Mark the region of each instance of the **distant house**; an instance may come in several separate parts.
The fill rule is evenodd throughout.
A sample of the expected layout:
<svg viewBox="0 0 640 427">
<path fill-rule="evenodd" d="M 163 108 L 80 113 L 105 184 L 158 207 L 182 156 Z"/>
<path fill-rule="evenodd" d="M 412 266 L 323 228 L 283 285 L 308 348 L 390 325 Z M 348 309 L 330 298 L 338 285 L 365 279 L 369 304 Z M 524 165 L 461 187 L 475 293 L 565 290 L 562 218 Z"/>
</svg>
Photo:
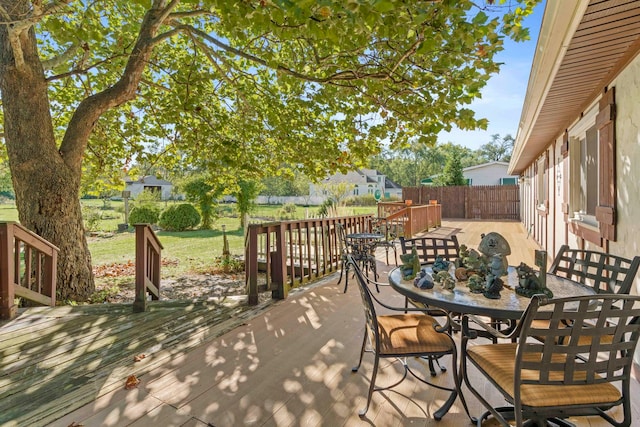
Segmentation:
<svg viewBox="0 0 640 427">
<path fill-rule="evenodd" d="M 326 178 L 318 184 L 310 184 L 310 197 L 327 197 L 325 186 L 328 184 L 335 184 L 343 182 L 353 185 L 351 195 L 356 196 L 370 194 L 375 196 L 377 189 L 382 197 L 387 198 L 402 198 L 402 187 L 392 181 L 376 170 L 370 169 L 362 169 L 355 171 L 351 171 L 345 174 L 335 174 Z"/>
<path fill-rule="evenodd" d="M 157 177 L 149 175 L 138 179 L 139 180 L 125 180 L 125 191 L 130 191 L 130 197 L 134 198 L 141 193 L 146 190 L 159 193 L 161 200 L 167 200 L 172 198 L 173 184 L 168 181 L 156 178 Z"/>
<path fill-rule="evenodd" d="M 509 175 L 508 171 L 509 163 L 496 161 L 468 167 L 463 169 L 463 176 L 467 179 L 467 184 L 476 186 L 483 185 L 514 185 L 518 184 L 518 175 Z M 434 185 L 434 181 L 437 175 L 421 180 L 421 185 L 425 185 L 429 186 Z"/>
<path fill-rule="evenodd" d="M 468 181 L 469 185 L 514 185 L 518 183 L 518 175 L 509 175 L 508 171 L 509 163 L 507 162 L 493 161 L 486 163 L 468 167 L 463 169 L 463 175 Z"/>
</svg>

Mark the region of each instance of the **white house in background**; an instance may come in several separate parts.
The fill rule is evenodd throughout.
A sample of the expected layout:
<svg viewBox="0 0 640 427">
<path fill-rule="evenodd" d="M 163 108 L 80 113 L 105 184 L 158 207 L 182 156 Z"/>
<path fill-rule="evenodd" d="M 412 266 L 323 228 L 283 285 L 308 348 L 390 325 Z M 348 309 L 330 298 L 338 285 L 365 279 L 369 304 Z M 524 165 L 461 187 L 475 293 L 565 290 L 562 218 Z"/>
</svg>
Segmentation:
<svg viewBox="0 0 640 427">
<path fill-rule="evenodd" d="M 514 185 L 518 184 L 518 175 L 510 175 L 508 172 L 509 162 L 492 161 L 487 163 L 468 167 L 463 169 L 463 176 L 467 179 L 468 185 L 480 186 L 481 185 Z M 423 179 L 421 182 L 422 185 L 433 185 L 434 178 L 438 176 L 436 175 L 429 178 Z"/>
<path fill-rule="evenodd" d="M 324 187 L 328 184 L 335 184 L 343 182 L 353 185 L 351 196 L 368 195 L 366 194 L 374 195 L 378 189 L 381 196 L 386 199 L 393 198 L 402 199 L 402 187 L 392 181 L 376 170 L 370 169 L 362 169 L 355 171 L 351 171 L 345 174 L 335 174 L 316 184 L 310 184 L 310 197 L 322 197 L 326 198 L 327 195 Z"/>
<path fill-rule="evenodd" d="M 167 200 L 172 198 L 172 193 L 173 185 L 170 181 L 163 180 L 151 175 L 147 175 L 134 181 L 129 179 L 125 180 L 125 191 L 130 191 L 130 197 L 134 198 L 145 190 L 159 193 L 161 200 Z"/>
<path fill-rule="evenodd" d="M 492 161 L 487 163 L 468 167 L 463 169 L 463 175 L 468 181 L 469 185 L 514 185 L 518 184 L 518 175 L 510 175 L 508 172 L 509 162 Z"/>
<path fill-rule="evenodd" d="M 604 251 L 631 259 L 640 252 L 640 108 L 640 1 L 595 0 L 587 1 L 547 0 L 538 42 L 510 165 L 509 173 L 521 175 L 521 214 L 523 223 L 537 242 L 553 257 L 563 243 L 572 247 Z M 632 293 L 640 294 L 640 279 L 636 278 Z M 640 349 L 636 353 L 636 361 L 640 363 Z"/>
</svg>

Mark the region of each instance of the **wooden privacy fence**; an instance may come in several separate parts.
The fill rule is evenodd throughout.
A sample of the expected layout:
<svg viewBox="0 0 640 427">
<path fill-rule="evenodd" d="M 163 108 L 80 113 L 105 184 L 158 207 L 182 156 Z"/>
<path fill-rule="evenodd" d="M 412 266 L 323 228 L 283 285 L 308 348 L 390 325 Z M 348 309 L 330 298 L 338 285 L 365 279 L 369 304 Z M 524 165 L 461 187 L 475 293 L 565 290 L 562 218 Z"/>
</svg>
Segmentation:
<svg viewBox="0 0 640 427">
<path fill-rule="evenodd" d="M 17 313 L 16 296 L 38 304 L 55 306 L 56 300 L 56 281 L 58 248 L 21 225 L 14 222 L 0 223 L 0 319 L 12 319 Z"/>
<path fill-rule="evenodd" d="M 520 220 L 520 193 L 518 185 L 505 185 L 501 186 L 458 186 L 436 187 L 425 186 L 417 187 L 403 187 L 403 199 L 410 199 L 415 204 L 426 204 L 431 200 L 437 200 L 442 207 L 442 218 L 469 219 L 496 220 L 505 219 Z"/>
<path fill-rule="evenodd" d="M 362 232 L 370 230 L 371 214 L 347 217 L 323 218 L 293 221 L 287 221 L 248 225 L 245 242 L 245 278 L 249 304 L 254 305 L 258 303 L 258 292 L 271 290 L 273 298 L 285 299 L 289 290 L 301 284 L 334 272 L 340 267 L 341 259 L 335 226 L 338 222 L 345 227 L 346 233 Z M 266 272 L 266 285 L 258 286 L 258 272 Z"/>
</svg>

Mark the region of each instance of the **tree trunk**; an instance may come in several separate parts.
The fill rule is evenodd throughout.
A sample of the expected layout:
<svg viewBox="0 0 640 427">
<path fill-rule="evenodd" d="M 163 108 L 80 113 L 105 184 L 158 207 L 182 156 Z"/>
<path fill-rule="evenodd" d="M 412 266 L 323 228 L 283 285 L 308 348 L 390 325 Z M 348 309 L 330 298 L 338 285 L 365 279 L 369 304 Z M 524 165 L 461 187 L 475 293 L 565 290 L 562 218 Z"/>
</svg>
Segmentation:
<svg viewBox="0 0 640 427">
<path fill-rule="evenodd" d="M 84 232 L 79 195 L 81 168 L 72 162 L 66 163 L 57 146 L 52 124 L 45 77 L 38 54 L 33 29 L 11 32 L 8 25 L 0 25 L 0 87 L 4 117 L 5 138 L 20 223 L 60 248 L 57 270 L 57 295 L 59 299 L 84 300 L 95 290 L 91 265 L 91 258 Z M 28 7 L 28 2 L 20 2 L 24 7 Z"/>
</svg>

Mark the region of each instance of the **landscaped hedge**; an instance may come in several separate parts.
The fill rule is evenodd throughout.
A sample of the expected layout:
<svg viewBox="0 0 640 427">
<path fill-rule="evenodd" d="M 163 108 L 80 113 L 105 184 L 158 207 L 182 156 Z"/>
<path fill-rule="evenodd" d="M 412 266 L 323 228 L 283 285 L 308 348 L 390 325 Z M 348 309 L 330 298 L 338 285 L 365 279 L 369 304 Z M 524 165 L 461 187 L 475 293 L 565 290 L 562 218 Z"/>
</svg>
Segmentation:
<svg viewBox="0 0 640 427">
<path fill-rule="evenodd" d="M 194 228 L 200 223 L 201 217 L 196 208 L 190 204 L 185 203 L 183 204 L 173 205 L 164 210 L 160 216 L 159 226 L 168 231 L 182 231 Z"/>
<path fill-rule="evenodd" d="M 160 213 L 159 209 L 147 206 L 142 206 L 138 207 L 134 207 L 131 211 L 129 215 L 129 223 L 133 225 L 136 224 L 156 224 L 158 221 Z"/>
</svg>

